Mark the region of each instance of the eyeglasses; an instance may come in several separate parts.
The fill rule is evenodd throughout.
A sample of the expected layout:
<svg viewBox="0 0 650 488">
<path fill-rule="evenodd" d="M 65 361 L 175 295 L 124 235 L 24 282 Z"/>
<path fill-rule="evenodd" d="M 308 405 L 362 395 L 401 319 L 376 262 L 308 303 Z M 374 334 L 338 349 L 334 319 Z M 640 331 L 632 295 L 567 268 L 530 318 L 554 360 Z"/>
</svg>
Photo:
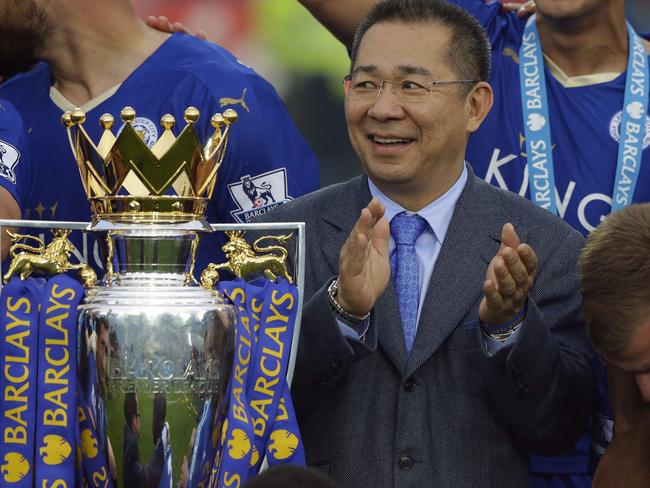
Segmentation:
<svg viewBox="0 0 650 488">
<path fill-rule="evenodd" d="M 424 101 L 435 87 L 444 85 L 477 83 L 480 80 L 452 80 L 446 81 L 434 80 L 429 77 L 420 75 L 414 75 L 402 81 L 388 80 L 377 80 L 372 78 L 364 73 L 356 73 L 345 76 L 343 80 L 346 97 L 352 100 L 371 102 L 375 100 L 380 94 L 387 83 L 391 84 L 391 90 L 400 101 L 406 103 L 416 103 Z"/>
</svg>

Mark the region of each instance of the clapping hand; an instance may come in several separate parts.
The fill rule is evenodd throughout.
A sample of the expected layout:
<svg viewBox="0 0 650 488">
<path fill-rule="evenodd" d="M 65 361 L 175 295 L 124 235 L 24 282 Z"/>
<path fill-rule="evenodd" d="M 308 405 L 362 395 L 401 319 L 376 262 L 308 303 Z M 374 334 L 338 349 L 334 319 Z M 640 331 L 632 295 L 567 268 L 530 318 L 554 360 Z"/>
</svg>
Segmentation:
<svg viewBox="0 0 650 488">
<path fill-rule="evenodd" d="M 512 321 L 524 306 L 529 291 L 533 284 L 537 262 L 537 257 L 530 245 L 521 243 L 512 224 L 508 223 L 503 226 L 502 233 L 502 243 L 497 253 L 489 264 L 483 286 L 484 296 L 479 309 L 479 317 L 486 325 L 501 325 Z"/>
<path fill-rule="evenodd" d="M 388 284 L 390 277 L 390 263 L 388 253 L 388 246 L 390 234 L 388 221 L 384 218 L 385 207 L 374 197 L 366 208 L 362 210 L 359 218 L 341 250 L 339 261 L 338 290 L 336 298 L 337 302 L 346 312 L 357 315 L 363 315 L 371 311 L 376 301 L 383 292 Z"/>
</svg>

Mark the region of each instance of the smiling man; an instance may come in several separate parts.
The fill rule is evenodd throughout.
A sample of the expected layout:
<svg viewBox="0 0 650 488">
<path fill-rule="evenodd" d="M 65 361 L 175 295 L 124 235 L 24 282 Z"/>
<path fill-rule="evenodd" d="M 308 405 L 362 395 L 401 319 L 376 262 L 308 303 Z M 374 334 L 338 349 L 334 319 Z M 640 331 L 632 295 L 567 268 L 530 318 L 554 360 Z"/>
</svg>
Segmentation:
<svg viewBox="0 0 650 488">
<path fill-rule="evenodd" d="M 650 41 L 639 36 L 626 24 L 624 0 L 536 0 L 536 18 L 523 18 L 503 11 L 499 2 L 482 0 L 448 0 L 474 15 L 486 29 L 492 46 L 492 69 L 489 80 L 494 90 L 494 106 L 482 125 L 470 138 L 466 157 L 478 176 L 494 185 L 526 197 L 561 217 L 585 236 L 611 211 L 633 203 L 650 201 L 650 106 L 648 102 Z M 531 460 L 534 487 L 591 487 L 588 461 L 590 438 L 586 434 L 575 447 L 558 459 L 534 456 Z M 379 0 L 299 0 L 346 45 L 351 45 L 354 30 L 365 14 Z M 608 442 L 604 437 L 594 448 L 601 450 Z"/>
<path fill-rule="evenodd" d="M 524 486 L 529 482 L 528 453 L 554 454 L 572 445 L 584 428 L 593 395 L 587 358 L 588 350 L 580 308 L 576 264 L 583 237 L 558 218 L 518 196 L 493 187 L 477 178 L 465 158 L 468 137 L 481 126 L 493 102 L 489 83 L 490 42 L 479 24 L 462 9 L 437 0 L 391 0 L 377 4 L 358 29 L 351 52 L 352 70 L 345 80 L 345 112 L 352 143 L 366 174 L 299 199 L 273 211 L 265 220 L 306 222 L 307 255 L 304 314 L 292 392 L 309 463 L 326 471 L 343 486 L 403 487 Z"/>
</svg>

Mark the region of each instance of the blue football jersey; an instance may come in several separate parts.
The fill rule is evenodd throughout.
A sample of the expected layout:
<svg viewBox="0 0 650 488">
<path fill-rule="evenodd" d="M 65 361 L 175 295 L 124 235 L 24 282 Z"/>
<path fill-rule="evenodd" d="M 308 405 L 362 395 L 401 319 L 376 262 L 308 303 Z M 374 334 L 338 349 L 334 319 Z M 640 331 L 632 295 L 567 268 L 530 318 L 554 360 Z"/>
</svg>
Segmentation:
<svg viewBox="0 0 650 488">
<path fill-rule="evenodd" d="M 5 100 L 0 100 L 0 186 L 4 187 L 14 198 L 23 211 L 31 193 L 33 181 L 33 170 L 26 145 L 26 134 L 22 119 L 12 104 Z"/>
<path fill-rule="evenodd" d="M 132 125 L 144 134 L 144 141 L 151 147 L 162 132 L 159 119 L 166 113 L 174 115 L 177 122 L 173 131 L 177 136 L 185 125 L 183 114 L 188 106 L 198 107 L 201 115 L 196 127 L 203 141 L 214 131 L 210 121 L 212 115 L 230 108 L 237 110 L 239 119 L 232 129 L 226 153 L 206 216 L 210 223 L 244 222 L 294 198 L 319 188 L 318 166 L 315 157 L 292 121 L 282 101 L 269 83 L 223 48 L 184 34 L 173 34 L 112 93 L 94 99 L 82 107 L 88 117 L 84 127 L 94 141 L 98 142 L 103 131 L 98 122 L 101 114 L 110 113 L 116 118 L 115 133 L 121 124 L 119 113 L 126 106 L 132 106 L 138 114 Z M 74 107 L 51 87 L 51 73 L 47 64 L 41 63 L 28 72 L 12 79 L 0 87 L 0 96 L 13 102 L 22 115 L 28 131 L 27 142 L 36 167 L 34 192 L 28 203 L 27 219 L 70 221 L 90 221 L 91 215 L 65 129 L 60 122 L 62 112 Z M 221 233 L 204 236 L 197 255 L 197 269 L 199 273 L 207 263 L 222 259 L 220 248 L 226 238 Z M 74 241 L 79 259 L 85 259 L 98 268 L 103 267 L 94 238 L 86 236 Z"/>
<path fill-rule="evenodd" d="M 567 222 L 585 235 L 592 231 L 610 211 L 615 178 L 626 77 L 625 72 L 612 81 L 576 87 L 564 87 L 546 66 L 547 89 L 553 151 L 558 213 Z M 522 112 L 519 77 L 519 51 L 526 19 L 519 19 L 516 15 L 501 13 L 499 3 L 484 4 L 483 0 L 451 0 L 475 15 L 486 28 L 493 48 L 490 82 L 494 90 L 494 106 L 479 130 L 471 136 L 466 157 L 478 176 L 495 185 L 529 198 L 529 190 L 524 123 Z M 643 158 L 633 202 L 650 202 L 650 120 L 647 116 Z"/>
</svg>

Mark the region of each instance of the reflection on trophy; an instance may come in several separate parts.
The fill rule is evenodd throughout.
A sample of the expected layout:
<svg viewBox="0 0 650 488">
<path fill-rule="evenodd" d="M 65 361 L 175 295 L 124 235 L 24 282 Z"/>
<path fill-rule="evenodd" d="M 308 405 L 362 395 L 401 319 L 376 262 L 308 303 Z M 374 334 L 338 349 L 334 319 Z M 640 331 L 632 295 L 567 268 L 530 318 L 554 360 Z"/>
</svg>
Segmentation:
<svg viewBox="0 0 650 488">
<path fill-rule="evenodd" d="M 214 133 L 203 147 L 193 125 L 200 115 L 196 109 L 188 108 L 185 113 L 186 126 L 177 138 L 171 132 L 176 122 L 170 114 L 161 118 L 164 133 L 150 150 L 131 124 L 136 115 L 134 109 L 126 108 L 120 113 L 124 126 L 117 135 L 112 134 L 113 116 L 105 115 L 99 120 L 105 131 L 96 145 L 84 130 L 85 115 L 78 109 L 63 116 L 93 214 L 92 230 L 105 233 L 106 274 L 101 284 L 89 287 L 86 302 L 80 307 L 78 345 L 79 394 L 94 414 L 97 444 L 106 466 L 120 487 L 158 487 L 171 466 L 173 482 L 185 486 L 181 466 L 190 455 L 191 437 L 207 405 L 217 405 L 224 396 L 233 356 L 235 309 L 225 298 L 212 288 L 213 281 L 207 280 L 204 286 L 198 286 L 193 279 L 194 257 L 200 233 L 212 230 L 203 217 L 205 209 L 214 189 L 219 167 L 223 160 L 231 125 L 238 118 L 233 110 L 212 117 Z M 94 277 L 89 273 L 86 285 L 93 285 Z"/>
</svg>

